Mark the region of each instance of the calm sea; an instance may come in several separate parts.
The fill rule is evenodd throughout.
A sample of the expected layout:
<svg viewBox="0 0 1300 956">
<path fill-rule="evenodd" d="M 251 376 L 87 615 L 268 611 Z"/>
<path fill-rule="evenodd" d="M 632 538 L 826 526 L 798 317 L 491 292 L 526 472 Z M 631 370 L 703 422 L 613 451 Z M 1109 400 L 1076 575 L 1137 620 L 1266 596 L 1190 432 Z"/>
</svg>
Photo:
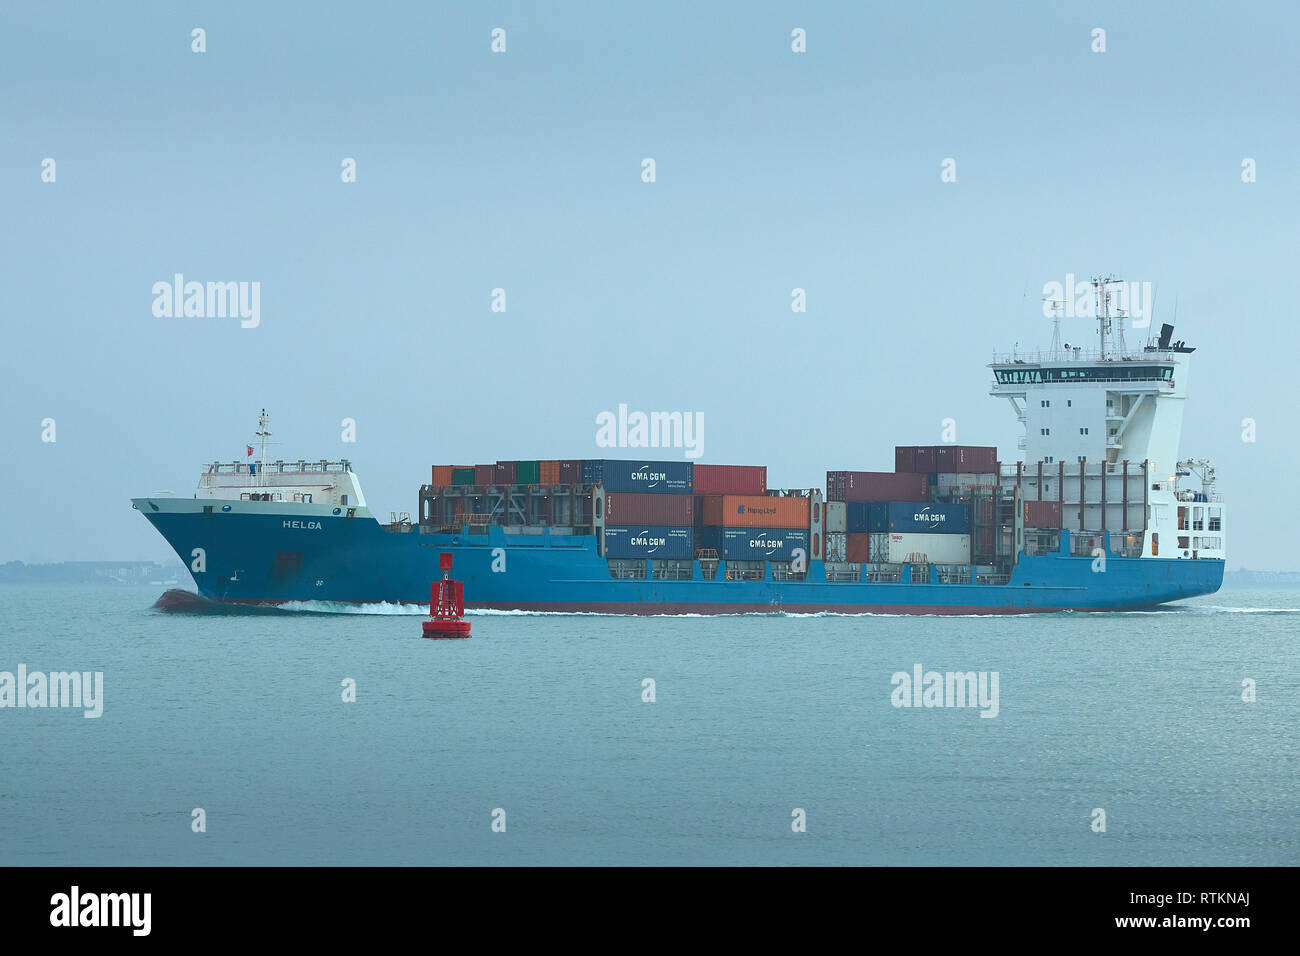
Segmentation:
<svg viewBox="0 0 1300 956">
<path fill-rule="evenodd" d="M 87 720 L 79 709 L 0 709 L 0 864 L 1299 864 L 1300 846 L 1297 729 L 1300 725 L 1300 592 L 1231 590 L 1158 612 L 985 618 L 786 616 L 632 618 L 580 615 L 475 615 L 469 641 L 424 641 L 415 609 L 307 607 L 259 612 L 167 614 L 150 608 L 161 589 L 6 588 L 0 591 L 0 671 L 103 671 L 103 716 Z M 892 675 L 922 671 L 998 672 L 998 713 L 989 719 L 976 707 L 895 708 Z M 1245 680 L 1254 681 L 1255 702 L 1243 702 Z M 355 703 L 343 700 L 347 680 L 355 681 Z M 192 830 L 200 807 L 207 832 Z"/>
</svg>

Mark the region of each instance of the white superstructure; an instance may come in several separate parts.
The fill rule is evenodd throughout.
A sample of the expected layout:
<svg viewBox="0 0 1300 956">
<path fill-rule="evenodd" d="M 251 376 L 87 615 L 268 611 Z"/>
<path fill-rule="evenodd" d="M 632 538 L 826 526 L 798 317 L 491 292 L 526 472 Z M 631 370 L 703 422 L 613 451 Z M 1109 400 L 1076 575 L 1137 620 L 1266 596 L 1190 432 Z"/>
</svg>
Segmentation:
<svg viewBox="0 0 1300 956">
<path fill-rule="evenodd" d="M 194 497 L 200 499 L 271 502 L 325 505 L 341 508 L 366 508 L 366 503 L 359 482 L 348 461 L 267 460 L 267 447 L 270 437 L 269 416 L 264 409 L 259 417 L 256 435 L 261 445 L 260 461 L 213 462 L 200 477 Z"/>
<path fill-rule="evenodd" d="M 1026 500 L 1061 501 L 1064 528 L 1079 532 L 1122 534 L 1131 552 L 1150 557 L 1224 558 L 1227 513 L 1214 488 L 1214 470 L 1205 460 L 1179 461 L 1179 448 L 1193 348 L 1172 339 L 1173 327 L 1167 324 L 1139 350 L 1129 350 L 1123 342 L 1123 313 L 1111 314 L 1108 287 L 1114 279 L 1096 279 L 1098 334 L 1089 347 L 1060 342 L 1058 319 L 1052 350 L 994 356 L 992 395 L 1009 400 L 1026 432 L 1018 443 L 1023 459 L 1011 473 L 1019 479 Z M 1199 489 L 1179 488 L 1179 479 L 1200 478 Z"/>
</svg>

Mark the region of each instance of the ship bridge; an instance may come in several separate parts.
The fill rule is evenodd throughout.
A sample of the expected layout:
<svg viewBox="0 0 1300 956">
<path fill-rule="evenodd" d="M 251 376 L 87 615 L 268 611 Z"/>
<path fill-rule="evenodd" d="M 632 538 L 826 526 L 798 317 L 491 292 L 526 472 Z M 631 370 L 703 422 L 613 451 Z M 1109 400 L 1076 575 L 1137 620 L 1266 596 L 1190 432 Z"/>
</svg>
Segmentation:
<svg viewBox="0 0 1300 956">
<path fill-rule="evenodd" d="M 1060 345 L 1048 351 L 995 355 L 990 367 L 995 377 L 989 394 L 1008 399 L 1026 432 L 1017 442 L 1025 461 L 1050 464 L 1105 463 L 1111 472 L 1123 460 L 1170 469 L 1177 463 L 1192 349 L 1172 339 L 1173 326 L 1164 325 L 1159 336 L 1137 352 L 1104 347 L 1093 349 Z"/>
</svg>

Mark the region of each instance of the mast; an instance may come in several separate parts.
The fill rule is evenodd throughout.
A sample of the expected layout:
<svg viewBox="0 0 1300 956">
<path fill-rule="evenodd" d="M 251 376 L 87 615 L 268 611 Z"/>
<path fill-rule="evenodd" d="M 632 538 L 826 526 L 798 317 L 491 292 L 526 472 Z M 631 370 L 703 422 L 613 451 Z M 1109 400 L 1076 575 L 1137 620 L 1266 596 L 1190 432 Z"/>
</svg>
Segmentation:
<svg viewBox="0 0 1300 956">
<path fill-rule="evenodd" d="M 1091 282 L 1095 289 L 1096 298 L 1099 341 L 1099 360 L 1104 361 L 1106 356 L 1107 335 L 1111 332 L 1112 320 L 1110 309 L 1111 293 L 1108 288 L 1112 285 L 1122 284 L 1122 280 L 1116 278 L 1111 275 L 1105 276 L 1094 276 Z"/>
<path fill-rule="evenodd" d="M 267 448 L 271 434 L 269 427 L 269 416 L 264 407 L 258 419 L 258 429 L 256 434 L 260 440 L 261 450 L 261 457 L 257 485 L 261 486 L 265 484 L 265 471 L 267 459 Z"/>
</svg>

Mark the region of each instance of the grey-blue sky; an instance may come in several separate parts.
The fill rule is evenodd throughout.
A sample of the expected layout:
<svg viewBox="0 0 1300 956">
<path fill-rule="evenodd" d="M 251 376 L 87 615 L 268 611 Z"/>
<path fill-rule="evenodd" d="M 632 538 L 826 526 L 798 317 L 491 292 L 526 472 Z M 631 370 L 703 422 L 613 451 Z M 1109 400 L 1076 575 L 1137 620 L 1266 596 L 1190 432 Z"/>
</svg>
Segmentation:
<svg viewBox="0 0 1300 956">
<path fill-rule="evenodd" d="M 4 424 L 11 498 L 0 559 L 160 557 L 170 552 L 125 499 L 163 487 L 190 494 L 201 462 L 241 455 L 259 408 L 270 408 L 283 457 L 352 457 L 376 511 L 411 510 L 430 463 L 595 455 L 595 414 L 618 406 L 704 412 L 706 461 L 767 463 L 774 486 L 819 486 L 828 467 L 892 467 L 892 444 L 937 441 L 940 419 L 956 417 L 960 442 L 993 443 L 1012 461 L 1018 428 L 1006 403 L 987 396 L 991 350 L 1049 341 L 1039 299 L 1044 282 L 1108 271 L 1158 286 L 1157 324 L 1178 309 L 1178 334 L 1199 348 L 1181 450 L 1215 459 L 1231 509 L 1230 566 L 1296 568 L 1289 532 L 1300 524 L 1287 484 L 1300 466 L 1292 376 L 1298 186 L 1296 10 L 1288 4 L 817 4 L 465 4 L 14 6 L 0 12 L 0 258 L 5 276 Z M 154 318 L 151 286 L 179 271 L 192 279 L 260 281 L 262 326 L 245 331 L 233 320 Z M 508 53 L 489 53 L 489 32 L 507 29 Z M 808 313 L 790 312 L 791 288 L 807 289 Z M 1241 183 L 1242 157 L 1258 160 L 1258 183 Z M 1107 53 L 1090 53 L 1091 28 L 1107 29 Z M 358 183 L 340 183 L 342 158 L 357 159 Z M 488 311 L 492 288 L 507 289 L 508 312 Z M 808 53 L 791 53 L 790 30 L 807 29 Z M 192 27 L 207 29 L 207 53 L 190 52 Z M 1258 420 L 1258 443 L 1241 442 L 1242 418 Z M 944 157 L 957 159 L 958 182 L 939 182 Z M 39 181 L 43 157 L 57 160 L 57 183 Z M 57 443 L 40 442 L 42 418 L 57 420 Z M 342 418 L 357 419 L 358 442 L 341 442 Z M 658 182 L 641 183 L 640 161 L 655 158 Z"/>
</svg>

